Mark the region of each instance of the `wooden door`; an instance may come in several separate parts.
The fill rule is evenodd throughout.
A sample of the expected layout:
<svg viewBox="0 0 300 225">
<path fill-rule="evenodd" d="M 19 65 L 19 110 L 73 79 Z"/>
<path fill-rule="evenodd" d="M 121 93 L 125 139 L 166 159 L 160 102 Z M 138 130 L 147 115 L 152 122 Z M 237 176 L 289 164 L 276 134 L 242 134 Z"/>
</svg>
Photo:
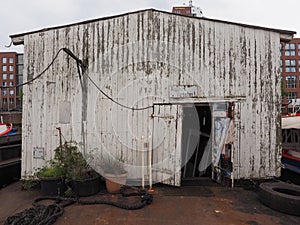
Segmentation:
<svg viewBox="0 0 300 225">
<path fill-rule="evenodd" d="M 182 105 L 154 105 L 153 124 L 153 165 L 152 163 L 153 179 L 154 181 L 164 183 L 169 185 L 180 186 L 181 176 L 181 148 L 182 126 Z"/>
</svg>

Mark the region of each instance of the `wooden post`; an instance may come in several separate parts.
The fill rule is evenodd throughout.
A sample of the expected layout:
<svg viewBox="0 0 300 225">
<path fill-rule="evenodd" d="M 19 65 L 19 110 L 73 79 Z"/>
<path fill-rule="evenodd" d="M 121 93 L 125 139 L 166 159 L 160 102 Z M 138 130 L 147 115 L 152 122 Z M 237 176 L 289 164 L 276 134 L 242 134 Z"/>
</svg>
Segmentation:
<svg viewBox="0 0 300 225">
<path fill-rule="evenodd" d="M 152 191 L 152 136 L 150 132 L 149 141 L 148 157 L 149 159 L 149 191 Z"/>
<path fill-rule="evenodd" d="M 142 187 L 144 190 L 145 186 L 145 180 L 144 171 L 145 173 L 144 168 L 145 164 L 144 166 L 145 159 L 144 154 L 144 136 L 141 137 L 141 141 L 142 147 L 141 146 L 142 154 Z"/>
</svg>

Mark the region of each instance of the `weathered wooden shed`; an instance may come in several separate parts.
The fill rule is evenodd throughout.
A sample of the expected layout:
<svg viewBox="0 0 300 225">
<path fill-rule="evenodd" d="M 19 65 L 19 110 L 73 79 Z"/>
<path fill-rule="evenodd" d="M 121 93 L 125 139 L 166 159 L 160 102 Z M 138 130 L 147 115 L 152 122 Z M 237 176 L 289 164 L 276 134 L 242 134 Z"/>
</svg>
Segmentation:
<svg viewBox="0 0 300 225">
<path fill-rule="evenodd" d="M 24 81 L 33 81 L 24 86 L 23 117 L 22 175 L 26 177 L 31 174 L 53 156 L 53 149 L 60 143 L 56 128 L 60 127 L 66 140 L 74 140 L 79 144 L 81 151 L 89 153 L 93 156 L 93 166 L 101 172 L 101 158 L 108 153 L 125 159 L 130 179 L 141 179 L 144 172 L 144 178 L 179 186 L 183 180 L 207 176 L 217 179 L 227 177 L 232 179 L 267 178 L 280 176 L 281 138 L 280 108 L 281 104 L 280 41 L 289 41 L 296 32 L 241 24 L 205 18 L 188 17 L 150 9 L 130 13 L 35 31 L 11 36 L 14 45 L 24 44 Z"/>
</svg>

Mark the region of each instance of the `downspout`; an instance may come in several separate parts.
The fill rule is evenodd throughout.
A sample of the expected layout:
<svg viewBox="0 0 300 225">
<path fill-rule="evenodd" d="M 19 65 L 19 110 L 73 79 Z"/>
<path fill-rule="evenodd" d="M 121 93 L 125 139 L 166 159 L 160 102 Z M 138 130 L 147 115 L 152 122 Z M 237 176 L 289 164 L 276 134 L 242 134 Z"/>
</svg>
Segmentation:
<svg viewBox="0 0 300 225">
<path fill-rule="evenodd" d="M 87 126 L 87 113 L 88 93 L 87 94 L 88 87 L 88 81 L 86 76 L 84 76 L 87 70 L 88 60 L 86 59 L 85 58 L 84 62 L 74 55 L 74 53 L 67 48 L 63 48 L 64 51 L 75 60 L 77 64 L 77 68 L 79 76 L 80 83 L 82 92 L 82 100 L 81 98 L 82 103 L 81 118 L 82 118 L 81 125 L 82 141 L 83 149 L 83 153 L 86 153 L 86 143 L 87 143 L 86 139 L 87 135 L 86 136 Z"/>
<path fill-rule="evenodd" d="M 88 79 L 85 75 L 85 74 L 87 70 L 87 64 L 88 63 L 84 62 L 83 63 L 81 66 L 82 75 L 80 79 L 82 92 L 82 120 L 81 127 L 82 139 L 83 149 L 83 153 L 86 153 L 87 145 L 86 147 L 87 139 L 87 115 L 88 97 Z M 87 61 L 86 59 L 85 61 Z"/>
</svg>

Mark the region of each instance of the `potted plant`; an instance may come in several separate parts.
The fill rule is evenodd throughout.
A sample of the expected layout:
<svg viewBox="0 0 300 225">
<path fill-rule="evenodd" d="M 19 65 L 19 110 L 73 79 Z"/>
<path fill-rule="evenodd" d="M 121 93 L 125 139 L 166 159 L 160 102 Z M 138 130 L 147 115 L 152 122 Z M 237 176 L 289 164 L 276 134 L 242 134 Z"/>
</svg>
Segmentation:
<svg viewBox="0 0 300 225">
<path fill-rule="evenodd" d="M 50 160 L 47 165 L 43 167 L 39 170 L 36 172 L 36 176 L 39 178 L 41 186 L 41 191 L 44 196 L 64 195 L 64 193 L 67 189 L 67 187 L 65 183 L 65 169 L 63 165 L 59 162 L 54 160 Z"/>
<path fill-rule="evenodd" d="M 87 160 L 91 157 L 85 156 L 80 152 L 77 146 L 70 143 L 65 143 L 63 146 L 64 162 L 66 169 L 66 177 L 70 187 L 71 187 L 73 193 L 79 196 L 87 196 L 94 195 L 100 191 L 100 176 L 95 170 L 91 168 Z"/>
<path fill-rule="evenodd" d="M 41 190 L 42 194 L 47 196 L 60 195 L 64 195 L 69 187 L 69 194 L 74 194 L 80 196 L 88 196 L 96 194 L 100 191 L 100 175 L 94 170 L 90 166 L 83 154 L 79 150 L 75 144 L 70 142 L 66 142 L 55 149 L 55 154 L 54 159 L 47 162 L 47 166 L 45 166 L 37 171 L 35 175 L 38 177 L 41 183 Z"/>
<path fill-rule="evenodd" d="M 126 184 L 127 176 L 127 172 L 124 167 L 124 160 L 121 159 L 123 158 L 115 159 L 111 157 L 106 157 L 108 158 L 104 158 L 102 162 L 101 167 L 104 173 L 106 188 L 109 193 L 119 193 L 122 186 Z"/>
</svg>

